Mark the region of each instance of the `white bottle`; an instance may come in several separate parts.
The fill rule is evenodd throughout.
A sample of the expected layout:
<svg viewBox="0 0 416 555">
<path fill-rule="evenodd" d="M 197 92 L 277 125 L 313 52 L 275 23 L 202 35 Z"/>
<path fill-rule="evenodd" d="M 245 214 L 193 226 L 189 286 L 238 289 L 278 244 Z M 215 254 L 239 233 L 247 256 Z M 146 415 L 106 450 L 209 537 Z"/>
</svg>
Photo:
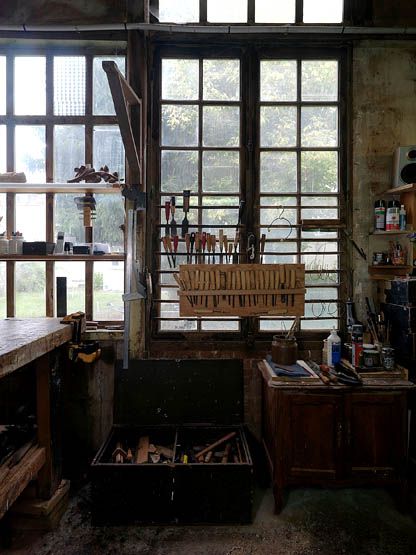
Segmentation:
<svg viewBox="0 0 416 555">
<path fill-rule="evenodd" d="M 341 357 L 341 339 L 338 335 L 334 327 L 330 335 L 327 339 L 327 362 L 328 366 L 333 367 L 340 361 Z"/>
<path fill-rule="evenodd" d="M 404 205 L 401 205 L 400 211 L 399 214 L 399 222 L 400 230 L 404 231 L 405 229 L 406 231 L 407 218 L 407 214 Z"/>
</svg>

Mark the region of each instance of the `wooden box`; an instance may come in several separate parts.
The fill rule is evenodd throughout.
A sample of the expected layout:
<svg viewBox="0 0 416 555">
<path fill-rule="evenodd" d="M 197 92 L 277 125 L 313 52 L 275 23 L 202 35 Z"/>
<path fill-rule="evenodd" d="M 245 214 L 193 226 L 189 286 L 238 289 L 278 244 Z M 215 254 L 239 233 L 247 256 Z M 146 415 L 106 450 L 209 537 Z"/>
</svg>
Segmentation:
<svg viewBox="0 0 416 555">
<path fill-rule="evenodd" d="M 120 363 L 116 368 L 114 417 L 115 425 L 94 459 L 91 466 L 93 524 L 100 525 L 147 523 L 242 523 L 251 521 L 253 494 L 253 466 L 242 422 L 243 406 L 243 370 L 241 360 L 202 360 L 196 361 L 144 360 L 131 362 L 128 370 L 123 370 Z M 154 463 L 114 463 L 112 455 L 118 443 L 133 450 L 141 436 L 149 436 L 149 443 L 163 445 L 172 450 L 172 457 L 164 462 Z M 229 434 L 233 434 L 232 449 L 227 462 L 222 463 L 218 458 L 209 462 L 198 462 L 194 457 L 184 461 L 183 454 L 193 448 L 201 449 Z M 217 451 L 224 451 L 226 443 L 219 445 Z"/>
<path fill-rule="evenodd" d="M 202 265 L 181 265 L 176 279 L 180 287 L 179 295 L 180 301 L 180 317 L 211 315 L 252 317 L 262 315 L 275 316 L 304 316 L 305 288 L 305 268 L 303 264 L 222 264 Z"/>
</svg>

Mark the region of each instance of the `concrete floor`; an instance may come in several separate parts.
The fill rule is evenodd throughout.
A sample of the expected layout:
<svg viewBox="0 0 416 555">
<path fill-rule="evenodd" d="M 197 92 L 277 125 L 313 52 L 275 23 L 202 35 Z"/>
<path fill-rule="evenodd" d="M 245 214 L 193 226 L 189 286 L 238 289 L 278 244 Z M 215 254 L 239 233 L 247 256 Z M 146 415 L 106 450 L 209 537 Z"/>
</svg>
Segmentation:
<svg viewBox="0 0 416 555">
<path fill-rule="evenodd" d="M 4 555 L 188 555 L 351 555 L 416 555 L 416 523 L 410 516 L 399 513 L 388 493 L 382 490 L 348 489 L 343 490 L 299 489 L 290 492 L 286 506 L 279 516 L 273 515 L 273 500 L 271 490 L 257 491 L 255 520 L 252 525 L 240 526 L 115 527 L 96 528 L 90 525 L 90 509 L 89 488 L 85 487 L 71 498 L 69 506 L 57 530 L 43 535 L 19 534 L 15 536 L 12 549 L 1 551 Z"/>
</svg>

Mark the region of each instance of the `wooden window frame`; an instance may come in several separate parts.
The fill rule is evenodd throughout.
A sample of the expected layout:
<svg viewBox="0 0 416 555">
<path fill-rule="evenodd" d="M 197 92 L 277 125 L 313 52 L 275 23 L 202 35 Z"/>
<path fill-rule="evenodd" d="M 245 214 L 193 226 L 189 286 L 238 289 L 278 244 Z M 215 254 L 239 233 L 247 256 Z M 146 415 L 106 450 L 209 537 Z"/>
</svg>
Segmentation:
<svg viewBox="0 0 416 555">
<path fill-rule="evenodd" d="M 101 56 L 125 56 L 127 61 L 127 48 L 111 45 L 101 46 L 93 44 L 86 46 L 60 46 L 55 45 L 27 46 L 23 45 L 11 46 L 0 46 L 0 56 L 6 56 L 6 115 L 0 115 L 0 125 L 5 125 L 7 146 L 6 163 L 6 171 L 15 171 L 15 125 L 45 125 L 45 171 L 46 183 L 53 183 L 54 161 L 54 125 L 83 125 L 85 129 L 85 164 L 93 164 L 93 127 L 99 125 L 118 125 L 117 117 L 113 115 L 93 115 L 93 58 Z M 55 115 L 53 101 L 53 60 L 54 56 L 84 56 L 86 63 L 85 115 Z M 46 60 L 46 115 L 14 115 L 14 58 L 18 56 L 44 56 Z M 53 317 L 55 313 L 55 261 L 45 260 L 45 313 L 47 317 Z M 15 292 L 15 283 L 16 261 L 6 260 L 6 317 L 15 317 L 16 313 Z M 93 320 L 94 290 L 93 284 L 94 270 L 94 261 L 85 261 L 84 275 L 85 281 L 85 312 L 87 320 Z M 55 242 L 55 194 L 45 192 L 46 200 L 46 241 Z M 6 218 L 8 235 L 16 229 L 16 193 L 6 193 Z M 124 320 L 109 321 L 97 320 L 103 325 L 109 324 L 122 325 Z"/>
</svg>

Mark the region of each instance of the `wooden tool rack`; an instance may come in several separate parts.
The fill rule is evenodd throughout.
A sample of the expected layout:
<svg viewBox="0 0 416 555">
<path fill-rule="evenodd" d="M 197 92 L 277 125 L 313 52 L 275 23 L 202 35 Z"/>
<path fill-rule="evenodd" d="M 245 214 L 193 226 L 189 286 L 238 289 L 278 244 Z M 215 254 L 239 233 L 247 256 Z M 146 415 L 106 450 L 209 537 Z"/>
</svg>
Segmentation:
<svg viewBox="0 0 416 555">
<path fill-rule="evenodd" d="M 218 314 L 225 316 L 238 316 L 245 317 L 265 315 L 288 316 L 303 316 L 305 299 L 305 266 L 301 264 L 244 264 L 226 265 L 222 264 L 202 265 L 181 265 L 175 279 L 179 285 L 180 317 Z"/>
</svg>

